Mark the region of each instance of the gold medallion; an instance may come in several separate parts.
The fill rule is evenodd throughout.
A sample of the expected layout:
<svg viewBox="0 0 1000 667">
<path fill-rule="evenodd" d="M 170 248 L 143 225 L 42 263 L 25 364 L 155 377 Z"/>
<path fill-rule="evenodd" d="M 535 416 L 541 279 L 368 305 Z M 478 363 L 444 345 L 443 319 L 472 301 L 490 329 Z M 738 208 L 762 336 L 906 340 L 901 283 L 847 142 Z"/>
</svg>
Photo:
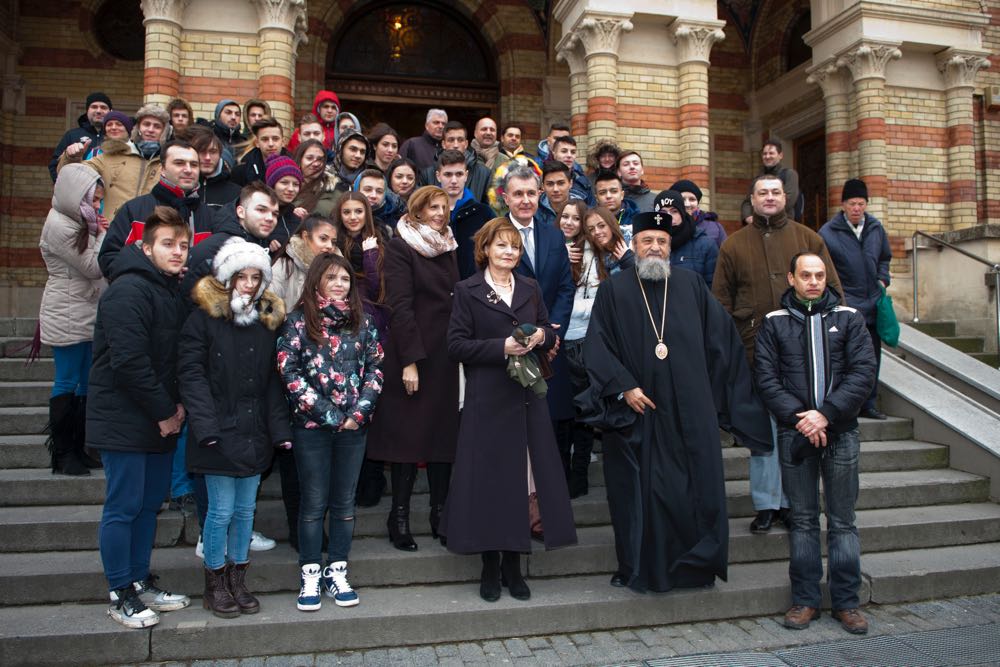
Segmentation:
<svg viewBox="0 0 1000 667">
<path fill-rule="evenodd" d="M 665 344 L 661 342 L 656 345 L 654 352 L 657 358 L 661 360 L 666 359 L 668 355 L 668 348 Z"/>
</svg>

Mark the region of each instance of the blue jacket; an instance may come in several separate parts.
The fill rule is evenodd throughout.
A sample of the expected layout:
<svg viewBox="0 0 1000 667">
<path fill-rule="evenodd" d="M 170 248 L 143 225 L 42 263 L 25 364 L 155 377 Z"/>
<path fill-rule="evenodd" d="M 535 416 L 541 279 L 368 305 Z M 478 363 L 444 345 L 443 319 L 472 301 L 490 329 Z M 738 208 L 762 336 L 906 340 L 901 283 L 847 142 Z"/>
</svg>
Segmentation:
<svg viewBox="0 0 1000 667">
<path fill-rule="evenodd" d="M 703 277 L 709 289 L 711 289 L 718 256 L 718 247 L 702 228 L 696 228 L 694 235 L 687 243 L 676 248 L 671 248 L 670 259 L 670 267 L 678 267 L 697 272 Z"/>
<path fill-rule="evenodd" d="M 860 241 L 841 210 L 818 231 L 828 249 L 839 277 L 847 304 L 861 312 L 869 326 L 875 324 L 876 306 L 882 292 L 878 281 L 884 282 L 887 287 L 890 283 L 889 267 L 891 254 L 887 235 L 884 228 L 878 219 L 866 213 Z"/>
<path fill-rule="evenodd" d="M 593 189 L 593 185 L 587 177 L 582 167 L 578 164 L 574 164 L 573 169 L 573 176 L 569 196 L 572 200 L 574 198 L 584 200 L 589 207 L 597 206 L 597 201 Z"/>
<path fill-rule="evenodd" d="M 617 221 L 627 244 L 631 244 L 632 235 L 632 219 L 634 215 L 640 212 L 639 206 L 633 201 L 627 198 L 622 201 L 622 207 L 617 215 Z"/>
</svg>

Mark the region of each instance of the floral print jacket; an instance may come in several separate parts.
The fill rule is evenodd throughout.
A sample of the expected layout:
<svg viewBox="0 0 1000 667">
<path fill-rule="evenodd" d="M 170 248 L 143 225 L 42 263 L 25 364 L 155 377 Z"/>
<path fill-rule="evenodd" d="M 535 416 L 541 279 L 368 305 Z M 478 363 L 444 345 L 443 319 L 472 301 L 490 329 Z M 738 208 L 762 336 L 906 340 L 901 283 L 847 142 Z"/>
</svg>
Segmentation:
<svg viewBox="0 0 1000 667">
<path fill-rule="evenodd" d="M 347 418 L 353 418 L 360 428 L 367 425 L 383 385 L 383 351 L 370 316 L 366 315 L 356 334 L 346 327 L 346 315 L 331 305 L 323 309 L 323 345 L 318 345 L 308 336 L 303 313 L 297 309 L 290 314 L 284 324 L 277 342 L 277 366 L 284 383 L 293 423 L 308 429 L 325 428 L 340 430 Z"/>
</svg>

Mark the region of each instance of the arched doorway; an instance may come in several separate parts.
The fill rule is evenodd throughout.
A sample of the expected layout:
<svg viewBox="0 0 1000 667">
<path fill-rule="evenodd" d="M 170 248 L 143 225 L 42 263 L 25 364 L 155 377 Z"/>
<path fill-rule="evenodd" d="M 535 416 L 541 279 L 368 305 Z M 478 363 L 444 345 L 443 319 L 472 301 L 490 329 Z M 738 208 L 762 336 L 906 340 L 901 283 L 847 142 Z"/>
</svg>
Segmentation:
<svg viewBox="0 0 1000 667">
<path fill-rule="evenodd" d="M 359 116 L 366 128 L 378 121 L 387 122 L 405 137 L 419 135 L 423 130 L 424 114 L 429 107 L 444 107 L 451 119 L 463 122 L 470 130 L 480 116 L 497 114 L 499 99 L 497 57 L 487 46 L 476 28 L 463 16 L 437 3 L 389 2 L 369 3 L 345 18 L 339 31 L 330 41 L 327 56 L 326 87 L 337 91 L 344 108 Z"/>
</svg>

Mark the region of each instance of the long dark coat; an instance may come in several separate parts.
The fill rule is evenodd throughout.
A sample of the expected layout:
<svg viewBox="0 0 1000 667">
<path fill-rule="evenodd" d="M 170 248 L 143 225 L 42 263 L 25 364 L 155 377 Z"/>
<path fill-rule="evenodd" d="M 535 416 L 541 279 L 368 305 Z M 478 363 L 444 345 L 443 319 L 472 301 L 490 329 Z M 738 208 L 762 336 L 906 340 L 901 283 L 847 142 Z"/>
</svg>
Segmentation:
<svg viewBox="0 0 1000 667">
<path fill-rule="evenodd" d="M 411 248 L 401 237 L 394 237 L 387 244 L 384 266 L 391 335 L 385 348 L 384 385 L 368 434 L 367 455 L 370 459 L 402 463 L 427 462 L 450 462 L 454 460 L 458 428 L 458 364 L 448 358 L 447 333 L 454 286 L 459 280 L 458 266 L 454 250 L 431 259 L 424 257 Z M 402 382 L 402 369 L 415 361 L 419 376 L 419 389 L 412 395 L 407 395 Z"/>
<path fill-rule="evenodd" d="M 198 307 L 191 313 L 181 331 L 178 347 L 178 371 L 181 395 L 187 414 L 189 431 L 186 444 L 186 463 L 188 472 L 239 477 L 247 477 L 264 472 L 270 466 L 275 445 L 292 439 L 287 402 L 276 367 L 276 337 L 285 315 L 281 298 L 266 290 L 258 303 L 259 320 L 243 327 L 233 322 L 228 291 L 213 276 L 206 276 L 199 281 L 191 296 Z M 204 443 L 217 439 L 216 444 L 206 448 Z"/>
<path fill-rule="evenodd" d="M 449 355 L 464 365 L 466 388 L 456 459 L 441 528 L 448 538 L 448 549 L 458 553 L 475 553 L 490 550 L 531 551 L 531 542 L 528 509 L 527 458 L 529 451 L 547 549 L 576 544 L 576 532 L 566 484 L 546 401 L 508 377 L 504 342 L 516 325 L 527 322 L 545 327 L 546 337 L 541 349 L 551 349 L 555 340 L 541 292 L 535 280 L 517 275 L 511 308 L 498 299 L 481 272 L 455 286 L 455 297 L 448 334 Z"/>
</svg>

